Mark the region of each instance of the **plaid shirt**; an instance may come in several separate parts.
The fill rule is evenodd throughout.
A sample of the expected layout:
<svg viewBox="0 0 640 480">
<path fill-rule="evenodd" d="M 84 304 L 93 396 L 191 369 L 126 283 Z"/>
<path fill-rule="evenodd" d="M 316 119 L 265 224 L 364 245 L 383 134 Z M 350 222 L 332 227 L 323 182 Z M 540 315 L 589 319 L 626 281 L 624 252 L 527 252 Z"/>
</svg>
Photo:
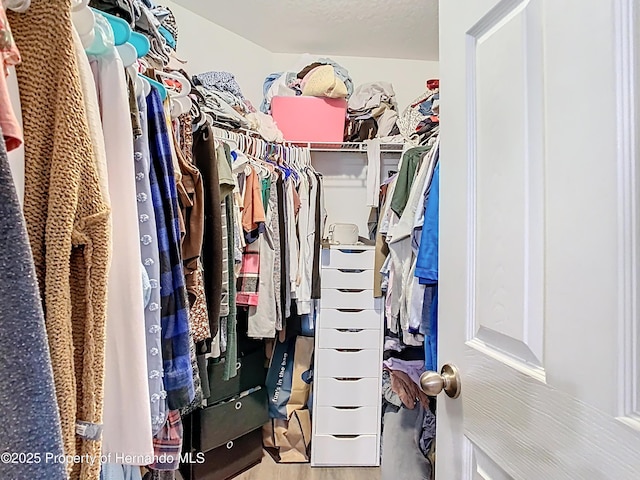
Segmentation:
<svg viewBox="0 0 640 480">
<path fill-rule="evenodd" d="M 190 341 L 188 318 L 188 307 L 180 247 L 180 231 L 177 192 L 167 127 L 161 98 L 157 90 L 153 88 L 147 99 L 149 144 L 152 161 L 150 176 L 151 190 L 157 226 L 160 267 L 162 352 L 164 369 L 164 382 L 169 409 L 176 410 L 186 406 L 192 401 L 195 395 L 189 349 Z"/>
</svg>

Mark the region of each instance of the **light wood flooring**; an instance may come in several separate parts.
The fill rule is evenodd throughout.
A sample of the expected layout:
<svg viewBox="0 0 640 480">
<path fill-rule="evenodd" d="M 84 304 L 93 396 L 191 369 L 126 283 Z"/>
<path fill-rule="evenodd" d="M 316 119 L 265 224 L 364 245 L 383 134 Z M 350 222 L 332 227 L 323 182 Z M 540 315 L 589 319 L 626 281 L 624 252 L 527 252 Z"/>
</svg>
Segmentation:
<svg viewBox="0 0 640 480">
<path fill-rule="evenodd" d="M 268 453 L 264 453 L 262 462 L 244 473 L 234 478 L 234 480 L 381 480 L 380 468 L 372 467 L 330 468 L 313 468 L 308 464 L 277 464 Z"/>
</svg>

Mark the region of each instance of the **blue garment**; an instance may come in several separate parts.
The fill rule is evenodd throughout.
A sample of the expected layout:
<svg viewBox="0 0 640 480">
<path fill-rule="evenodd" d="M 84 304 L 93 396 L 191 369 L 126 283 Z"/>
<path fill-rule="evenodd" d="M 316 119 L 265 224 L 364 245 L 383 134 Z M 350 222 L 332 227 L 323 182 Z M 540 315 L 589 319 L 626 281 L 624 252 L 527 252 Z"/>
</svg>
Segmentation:
<svg viewBox="0 0 640 480">
<path fill-rule="evenodd" d="M 190 404 L 195 395 L 190 354 L 190 340 L 188 317 L 188 307 L 181 254 L 179 216 L 177 193 L 170 144 L 162 101 L 158 90 L 154 87 L 147 98 L 148 118 L 148 134 L 151 157 L 150 182 L 156 221 L 160 267 L 161 319 L 162 351 L 150 350 L 151 355 L 162 354 L 164 369 L 164 386 L 167 393 L 168 406 L 170 410 L 177 410 Z"/>
<path fill-rule="evenodd" d="M 11 457 L 16 463 L 6 461 L 0 462 L 0 479 L 41 479 L 62 480 L 67 479 L 65 463 L 46 461 L 46 455 L 63 455 L 62 436 L 43 310 L 35 269 L 23 216 L 11 174 L 4 142 L 0 134 L 0 263 L 2 270 L 0 277 L 0 298 L 2 305 L 0 312 L 0 350 L 2 356 L 0 370 L 0 452 L 5 453 L 35 455 L 26 461 Z"/>
<path fill-rule="evenodd" d="M 431 334 L 431 319 L 432 309 L 433 300 L 437 286 L 425 286 L 423 295 L 423 299 L 421 321 L 419 331 L 422 335 L 426 336 Z"/>
<path fill-rule="evenodd" d="M 433 110 L 433 103 L 439 100 L 439 93 L 435 93 L 429 97 L 422 102 L 419 106 L 419 111 L 422 115 L 427 116 L 431 116 L 436 114 Z"/>
<path fill-rule="evenodd" d="M 101 465 L 100 480 L 142 480 L 141 472 L 139 466 L 126 465 L 107 463 Z"/>
<path fill-rule="evenodd" d="M 163 26 L 159 26 L 158 31 L 163 37 L 171 48 L 175 50 L 176 48 L 176 41 L 172 34 Z"/>
<path fill-rule="evenodd" d="M 134 141 L 134 160 L 138 216 L 139 220 L 140 244 L 141 261 L 149 279 L 150 290 L 149 297 L 144 309 L 148 380 L 150 400 L 152 433 L 155 435 L 164 425 L 167 415 L 167 404 L 163 378 L 164 372 L 162 355 L 153 355 L 152 352 L 162 351 L 161 325 L 161 295 L 159 286 L 160 272 L 156 217 L 152 197 L 150 178 L 151 161 L 149 149 L 148 123 L 147 116 L 147 101 L 143 95 L 139 95 L 137 99 L 142 135 Z"/>
<path fill-rule="evenodd" d="M 277 73 L 272 73 L 267 76 L 264 81 L 263 88 L 263 99 L 259 110 L 266 114 L 270 114 L 270 101 L 267 101 L 267 94 L 273 83 L 274 82 L 283 75 L 283 72 L 275 72 Z"/>
<path fill-rule="evenodd" d="M 150 283 L 148 274 L 143 265 L 141 267 L 142 279 L 143 301 L 143 305 L 145 309 L 148 306 L 150 301 L 152 288 Z"/>
<path fill-rule="evenodd" d="M 437 371 L 438 364 L 437 353 L 438 331 L 438 291 L 436 286 L 433 295 L 433 300 L 431 305 L 430 318 L 430 331 L 429 335 L 426 335 L 424 339 L 425 359 L 425 369 L 430 370 Z"/>
<path fill-rule="evenodd" d="M 433 176 L 430 188 L 425 214 L 421 240 L 416 263 L 415 276 L 419 278 L 420 284 L 431 285 L 438 282 L 438 241 L 439 219 L 439 168 L 440 164 L 439 161 L 434 170 Z"/>
</svg>

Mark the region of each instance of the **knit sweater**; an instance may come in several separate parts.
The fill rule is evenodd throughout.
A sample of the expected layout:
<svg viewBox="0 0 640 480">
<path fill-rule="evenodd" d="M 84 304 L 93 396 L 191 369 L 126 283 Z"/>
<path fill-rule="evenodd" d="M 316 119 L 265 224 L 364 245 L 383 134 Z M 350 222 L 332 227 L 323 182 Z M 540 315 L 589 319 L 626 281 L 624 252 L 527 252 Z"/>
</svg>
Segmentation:
<svg viewBox="0 0 640 480">
<path fill-rule="evenodd" d="M 0 419 L 0 452 L 28 452 L 35 454 L 31 462 L 0 462 L 0 479 L 24 478 L 46 478 L 50 480 L 66 480 L 66 472 L 63 464 L 44 461 L 47 454 L 62 455 L 62 440 L 53 384 L 53 378 L 45 330 L 44 316 L 22 214 L 9 168 L 4 141 L 0 135 L 0 267 L 3 273 L 0 277 L 0 297 L 2 304 L 0 311 L 0 350 L 3 354 L 0 363 Z"/>
<path fill-rule="evenodd" d="M 60 413 L 65 454 L 100 455 L 100 442 L 76 437 L 76 420 L 98 424 L 102 422 L 107 273 L 109 264 L 110 240 L 109 210 L 103 199 L 82 94 L 73 42 L 69 0 L 33 0 L 27 13 L 9 14 L 14 37 L 24 61 L 17 70 L 24 121 L 25 155 L 25 193 L 24 212 L 38 280 L 44 301 L 46 326 L 52 362 L 57 400 Z M 99 462 L 68 465 L 72 478 L 97 479 L 99 475 Z"/>
</svg>

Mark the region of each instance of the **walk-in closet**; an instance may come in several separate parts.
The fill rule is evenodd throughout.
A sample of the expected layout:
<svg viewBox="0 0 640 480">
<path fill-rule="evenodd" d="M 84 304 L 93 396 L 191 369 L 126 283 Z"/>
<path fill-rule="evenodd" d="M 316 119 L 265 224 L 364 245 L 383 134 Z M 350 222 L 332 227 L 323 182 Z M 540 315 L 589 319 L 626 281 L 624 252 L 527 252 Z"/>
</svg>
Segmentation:
<svg viewBox="0 0 640 480">
<path fill-rule="evenodd" d="M 261 20 L 263 5 L 137 0 L 15 0 L 2 5 L 5 71 L 1 86 L 5 184 L 15 237 L 3 239 L 24 270 L 15 303 L 29 320 L 30 346 L 39 355 L 17 365 L 16 377 L 35 386 L 28 398 L 13 398 L 16 408 L 38 408 L 37 437 L 25 415 L 19 432 L 4 440 L 11 451 L 25 450 L 28 442 L 39 442 L 52 459 L 3 466 L 7 478 L 148 479 L 225 480 L 233 478 L 392 478 L 400 466 L 427 480 L 434 477 L 436 402 L 421 390 L 420 376 L 436 366 L 439 89 L 437 47 L 437 1 L 424 6 L 407 3 L 395 17 L 416 13 L 412 23 L 423 32 L 399 32 L 387 43 L 376 32 L 390 12 L 351 13 L 344 23 L 331 10 L 341 2 L 312 6 L 279 4 Z M 289 32 L 254 31 L 263 20 L 272 25 L 289 12 Z M 245 19 L 237 23 L 219 20 L 226 15 Z M 362 45 L 349 43 L 353 32 L 361 36 Z M 37 364 L 39 382 L 29 378 Z"/>
<path fill-rule="evenodd" d="M 637 277 L 637 101 L 637 1 L 459 0 L 392 1 L 0 0 L 0 133 L 0 480 L 312 480 L 597 479 L 635 480 L 640 464 L 637 424 Z M 594 461 L 614 458 L 604 475 Z M 593 377 L 604 383 L 594 394 Z"/>
</svg>

